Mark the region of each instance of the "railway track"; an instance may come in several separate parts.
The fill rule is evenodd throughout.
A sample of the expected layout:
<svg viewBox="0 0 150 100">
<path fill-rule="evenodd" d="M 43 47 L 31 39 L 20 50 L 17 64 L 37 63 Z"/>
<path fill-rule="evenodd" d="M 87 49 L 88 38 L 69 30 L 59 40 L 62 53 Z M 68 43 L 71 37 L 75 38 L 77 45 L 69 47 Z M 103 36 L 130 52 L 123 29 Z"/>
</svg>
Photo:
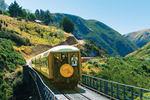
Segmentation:
<svg viewBox="0 0 150 100">
<path fill-rule="evenodd" d="M 69 100 L 93 100 L 80 94 L 65 94 L 64 96 Z"/>
<path fill-rule="evenodd" d="M 85 91 L 80 88 L 78 86 L 76 89 L 68 90 L 63 90 L 59 89 L 52 85 L 52 83 L 50 83 L 50 82 L 46 77 L 39 73 L 39 74 L 43 80 L 46 85 L 51 89 L 59 100 L 93 100 L 91 99 L 83 94 L 81 94 Z"/>
<path fill-rule="evenodd" d="M 101 97 L 100 95 L 92 91 L 91 90 L 84 87 L 80 85 L 78 85 L 78 87 L 74 89 L 64 90 L 59 89 L 53 86 L 51 82 L 44 76 L 42 74 L 38 73 L 41 77 L 45 84 L 52 90 L 56 97 L 60 100 L 110 100 L 107 98 Z"/>
<path fill-rule="evenodd" d="M 91 99 L 90 98 L 86 96 L 81 93 L 79 92 L 81 91 L 73 90 L 71 91 L 73 93 L 70 93 L 70 91 L 64 91 L 62 92 L 63 91 L 59 91 L 69 100 L 93 100 Z"/>
<path fill-rule="evenodd" d="M 40 73 L 38 72 L 37 72 L 40 76 L 44 82 L 50 89 L 51 90 L 52 90 L 56 97 L 60 100 L 109 100 L 108 98 L 102 97 L 98 94 L 91 91 L 91 90 L 84 87 L 80 85 L 77 85 L 79 86 L 75 89 L 69 90 L 64 90 L 56 89 L 49 80 L 50 79 L 48 79 Z M 28 61 L 28 64 L 31 65 L 31 63 L 32 62 Z"/>
</svg>

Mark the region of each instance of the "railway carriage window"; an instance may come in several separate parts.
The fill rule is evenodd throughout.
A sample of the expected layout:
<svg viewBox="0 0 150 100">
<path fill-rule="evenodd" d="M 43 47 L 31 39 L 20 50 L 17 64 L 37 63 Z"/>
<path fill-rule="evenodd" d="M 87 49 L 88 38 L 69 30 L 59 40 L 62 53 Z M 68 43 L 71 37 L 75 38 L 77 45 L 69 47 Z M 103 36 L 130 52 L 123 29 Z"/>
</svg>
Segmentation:
<svg viewBox="0 0 150 100">
<path fill-rule="evenodd" d="M 66 53 L 62 53 L 61 56 L 61 60 L 62 64 L 68 63 L 68 57 Z"/>
<path fill-rule="evenodd" d="M 58 54 L 55 54 L 54 56 L 55 60 L 60 60 L 60 58 Z"/>
<path fill-rule="evenodd" d="M 58 68 L 60 65 L 61 60 L 60 55 L 61 54 L 58 53 L 54 54 L 54 65 L 55 63 Z"/>
<path fill-rule="evenodd" d="M 78 58 L 74 53 L 73 56 L 71 58 L 71 65 L 74 67 L 78 66 Z"/>
</svg>

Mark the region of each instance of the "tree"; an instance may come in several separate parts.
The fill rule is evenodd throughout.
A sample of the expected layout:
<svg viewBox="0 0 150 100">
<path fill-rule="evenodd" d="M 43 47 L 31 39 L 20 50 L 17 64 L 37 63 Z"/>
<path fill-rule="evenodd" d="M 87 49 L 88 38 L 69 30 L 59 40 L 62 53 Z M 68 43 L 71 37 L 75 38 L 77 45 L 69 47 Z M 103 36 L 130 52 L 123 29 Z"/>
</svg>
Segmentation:
<svg viewBox="0 0 150 100">
<path fill-rule="evenodd" d="M 34 14 L 29 12 L 27 15 L 27 19 L 30 21 L 35 21 L 36 18 Z"/>
<path fill-rule="evenodd" d="M 37 8 L 35 12 L 36 19 L 40 19 L 40 12 Z"/>
<path fill-rule="evenodd" d="M 20 16 L 18 17 L 22 16 L 23 11 L 22 13 L 22 6 L 21 8 L 15 0 L 13 4 L 12 2 L 8 8 L 8 11 L 11 17 L 17 17 Z"/>
<path fill-rule="evenodd" d="M 49 25 L 53 20 L 52 21 L 52 16 L 49 10 L 43 11 L 45 10 L 40 9 L 39 11 L 38 8 L 35 12 L 35 15 L 36 19 L 41 20 L 45 25 Z"/>
<path fill-rule="evenodd" d="M 13 43 L 9 40 L 5 39 L 1 39 L 0 37 L 0 70 L 5 68 L 9 70 L 14 70 L 14 68 L 18 65 L 24 65 L 25 63 L 25 61 L 21 54 L 20 54 L 14 50 L 13 45 Z"/>
<path fill-rule="evenodd" d="M 66 17 L 64 17 L 61 24 L 63 24 L 60 26 L 62 26 L 64 31 L 70 33 L 74 31 L 74 26 L 73 22 Z"/>
<path fill-rule="evenodd" d="M 51 21 L 52 23 L 52 19 L 51 14 L 48 10 L 46 12 L 45 10 L 44 17 L 44 24 L 48 25 Z"/>
<path fill-rule="evenodd" d="M 21 13 L 20 11 L 21 15 L 18 17 L 21 17 L 25 19 L 27 19 L 28 13 L 26 9 L 22 9 Z"/>
<path fill-rule="evenodd" d="M 45 14 L 44 10 L 40 9 L 40 14 L 39 19 L 43 21 L 44 20 L 44 16 Z"/>
<path fill-rule="evenodd" d="M 0 10 L 2 11 L 6 10 L 7 5 L 6 4 L 4 0 L 0 0 Z"/>
</svg>

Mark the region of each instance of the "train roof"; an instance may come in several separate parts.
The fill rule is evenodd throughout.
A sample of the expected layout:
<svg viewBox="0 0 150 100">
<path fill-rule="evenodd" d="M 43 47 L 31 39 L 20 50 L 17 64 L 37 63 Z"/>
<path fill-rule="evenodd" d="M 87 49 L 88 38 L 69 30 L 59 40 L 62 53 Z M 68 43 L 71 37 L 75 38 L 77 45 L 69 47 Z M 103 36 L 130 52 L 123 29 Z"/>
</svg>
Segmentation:
<svg viewBox="0 0 150 100">
<path fill-rule="evenodd" d="M 50 49 L 50 52 L 66 52 L 75 51 L 79 51 L 79 49 L 73 46 L 67 45 L 59 45 L 61 46 L 57 46 Z"/>
</svg>

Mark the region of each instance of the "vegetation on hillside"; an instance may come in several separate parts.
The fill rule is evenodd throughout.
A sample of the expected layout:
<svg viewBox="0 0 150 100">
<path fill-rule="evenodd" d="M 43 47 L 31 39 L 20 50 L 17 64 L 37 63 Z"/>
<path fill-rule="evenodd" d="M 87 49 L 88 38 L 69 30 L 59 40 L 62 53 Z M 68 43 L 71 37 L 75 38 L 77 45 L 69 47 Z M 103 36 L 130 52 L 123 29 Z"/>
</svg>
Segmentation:
<svg viewBox="0 0 150 100">
<path fill-rule="evenodd" d="M 150 42 L 148 43 L 144 46 L 141 48 L 140 48 L 134 52 L 127 55 L 128 58 L 128 56 L 131 57 L 129 56 L 135 57 L 141 59 L 145 59 L 150 61 Z"/>
<path fill-rule="evenodd" d="M 24 19 L 28 21 L 31 21 L 36 22 L 37 19 L 39 23 L 47 25 L 52 24 L 53 20 L 52 19 L 52 15 L 49 10 L 47 10 L 45 11 L 40 9 L 39 11 L 38 9 L 34 12 L 36 13 L 33 13 L 28 10 L 23 8 L 15 1 L 14 2 L 9 5 L 11 6 L 9 6 L 7 11 L 4 12 L 9 14 L 8 15 L 12 16 L 10 17 L 15 17 L 19 19 Z"/>
<path fill-rule="evenodd" d="M 43 52 L 43 50 L 46 50 L 51 47 L 55 45 L 57 45 L 61 43 L 66 41 L 66 40 L 69 35 L 70 34 L 66 33 L 62 30 L 53 26 L 49 26 L 43 25 L 36 23 L 28 21 L 22 20 L 15 18 L 9 17 L 4 15 L 0 15 L 0 37 L 3 38 L 9 39 L 13 41 L 16 45 L 15 49 L 22 52 L 26 58 L 30 58 L 29 57 L 28 55 L 33 56 L 38 53 Z M 26 49 L 27 47 L 28 49 L 28 50 Z M 42 49 L 41 48 L 42 45 Z M 36 47 L 36 51 L 35 49 Z"/>
<path fill-rule="evenodd" d="M 39 10 L 38 8 L 33 15 L 35 15 L 35 19 L 43 22 L 44 24 L 49 25 L 51 23 L 53 23 L 52 15 L 49 10 L 44 11 L 41 9 Z"/>
<path fill-rule="evenodd" d="M 150 71 L 150 62 L 147 60 L 139 59 L 132 57 L 127 57 L 123 58 L 119 57 L 111 57 L 109 58 L 103 58 L 92 59 L 87 62 L 83 64 L 83 68 L 82 68 L 84 73 L 92 75 L 103 78 L 104 79 L 110 80 L 122 83 L 145 88 L 150 89 Z M 91 71 L 90 73 L 87 71 L 83 69 L 87 68 L 89 68 L 87 69 L 94 68 L 101 70 L 98 72 Z"/>
<path fill-rule="evenodd" d="M 11 17 L 14 17 L 23 16 L 23 12 L 22 7 L 21 8 L 15 0 L 13 4 L 12 2 L 8 8 L 9 10 L 8 11 Z"/>
<path fill-rule="evenodd" d="M 98 57 L 96 56 L 101 57 L 106 57 L 107 55 L 106 50 L 105 52 L 102 48 L 98 48 L 96 44 L 91 41 L 88 41 L 86 40 L 84 45 L 80 48 L 82 57 Z"/>
<path fill-rule="evenodd" d="M 30 40 L 26 38 L 23 38 L 15 33 L 15 32 L 12 33 L 8 31 L 0 31 L 0 38 L 8 39 L 15 43 L 15 45 L 19 46 L 23 45 L 28 46 L 26 45 L 31 45 L 30 42 Z"/>
<path fill-rule="evenodd" d="M 36 54 L 41 52 L 51 47 L 52 46 L 57 45 L 65 41 L 68 36 L 69 35 L 62 30 L 53 26 L 50 26 L 42 25 L 42 23 L 39 24 L 34 22 L 29 22 L 31 21 L 35 21 L 35 15 L 29 12 L 21 7 L 15 2 L 9 6 L 8 11 L 2 11 L 0 17 L 0 99 L 5 100 L 11 99 L 16 97 L 19 93 L 19 96 L 21 92 L 17 92 L 21 89 L 24 89 L 21 91 L 26 91 L 25 87 L 22 82 L 22 68 L 21 66 L 25 64 L 25 61 L 21 54 L 21 52 L 25 58 L 27 55 L 31 55 L 36 52 Z M 43 16 L 47 16 L 48 12 L 43 12 L 46 14 Z M 49 23 L 47 20 L 44 24 Z M 28 94 L 28 93 L 21 95 L 24 96 Z M 9 15 L 13 17 L 6 16 Z M 18 51 L 20 52 L 16 52 L 16 50 Z M 33 91 L 29 91 L 27 92 L 31 92 Z"/>
<path fill-rule="evenodd" d="M 141 99 L 143 100 L 150 100 L 148 99 L 150 97 L 150 93 L 144 93 L 143 97 L 144 96 L 145 97 L 149 97 L 147 98 Z M 141 100 L 140 96 L 139 98 L 138 96 L 135 100 Z"/>
<path fill-rule="evenodd" d="M 18 66 L 20 66 L 26 63 L 25 62 L 25 61 L 21 54 L 17 53 L 13 48 L 13 45 L 11 41 L 5 39 L 1 39 L 0 37 L 0 97 L 2 100 L 6 100 L 10 99 L 13 95 L 13 87 L 15 87 L 18 83 L 19 82 L 21 81 L 21 68 Z"/>
<path fill-rule="evenodd" d="M 63 30 L 68 33 L 72 33 L 74 30 L 74 25 L 71 20 L 70 20 L 66 17 L 64 17 L 62 21 L 60 26 L 63 27 Z"/>
<path fill-rule="evenodd" d="M 64 32 L 62 30 L 58 29 L 57 28 L 52 26 L 50 27 L 51 26 L 46 26 L 31 22 L 25 22 L 24 20 L 20 21 L 16 19 L 6 16 L 0 15 L 0 21 L 1 27 L 0 29 L 3 31 L 7 31 L 11 33 L 13 33 L 17 35 L 30 40 L 31 44 L 38 44 L 51 45 L 55 45 L 60 43 L 65 40 Z"/>
<path fill-rule="evenodd" d="M 94 42 L 99 48 L 105 49 L 105 51 L 109 54 L 114 56 L 115 55 L 119 55 L 124 56 L 129 53 L 137 49 L 136 45 L 133 43 L 129 41 L 125 38 L 119 33 L 103 23 L 95 20 L 86 20 L 80 17 L 72 15 L 67 14 L 63 14 L 57 13 L 52 16 L 54 16 L 53 19 L 54 20 L 53 23 L 55 23 L 59 24 L 62 20 L 62 19 L 66 17 L 70 19 L 74 24 L 74 33 L 73 31 L 74 36 L 78 39 L 90 40 Z"/>
<path fill-rule="evenodd" d="M 142 47 L 149 42 L 150 42 L 150 29 L 144 29 L 146 30 L 142 30 L 130 33 L 124 35 L 124 37 L 125 37 L 136 44 L 138 47 Z"/>
<path fill-rule="evenodd" d="M 127 40 L 114 30 L 102 23 L 94 20 L 85 20 L 79 17 L 70 15 L 62 14 L 57 14 L 51 15 L 50 11 L 36 10 L 35 13 L 32 13 L 25 9 L 24 9 L 17 4 L 17 2 L 13 2 L 9 7 L 8 11 L 3 12 L 1 13 L 6 14 L 13 17 L 9 17 L 4 15 L 0 15 L 0 74 L 0 98 L 5 99 L 12 97 L 14 91 L 18 83 L 17 81 L 21 81 L 21 69 L 17 67 L 22 65 L 26 62 L 21 55 L 14 50 L 16 50 L 24 54 L 30 55 L 34 52 L 41 53 L 39 52 L 46 49 L 43 48 L 47 48 L 66 42 L 71 42 L 72 40 L 72 45 L 77 42 L 75 38 L 71 37 L 69 41 L 65 40 L 70 36 L 59 28 L 52 26 L 44 26 L 46 25 L 57 24 L 61 22 L 63 18 L 67 17 L 70 21 L 74 23 L 74 24 L 70 31 L 63 29 L 67 32 L 74 32 L 73 34 L 79 39 L 83 39 L 88 40 L 81 50 L 82 55 L 87 56 L 95 56 L 99 55 L 104 58 L 98 58 L 92 59 L 85 63 L 83 63 L 82 69 L 83 73 L 92 75 L 100 77 L 109 80 L 111 80 L 126 84 L 128 84 L 145 88 L 150 88 L 150 81 L 149 77 L 150 77 L 149 48 L 150 46 L 145 46 L 144 48 L 140 49 L 134 53 L 135 55 L 128 56 L 123 58 L 121 57 L 113 57 L 105 58 L 105 51 L 109 53 L 109 54 L 114 55 L 119 55 L 124 56 L 129 53 L 135 50 L 136 46 Z M 102 47 L 106 50 L 101 52 Z M 142 58 L 143 59 L 137 59 Z"/>
<path fill-rule="evenodd" d="M 50 25 L 54 25 L 60 28 L 62 24 L 64 30 L 67 32 L 73 32 L 76 38 L 81 39 L 89 40 L 94 42 L 100 49 L 105 49 L 105 51 L 111 55 L 119 55 L 124 56 L 129 53 L 133 51 L 137 48 L 134 44 L 126 39 L 120 34 L 116 31 L 104 24 L 98 21 L 92 20 L 85 20 L 79 17 L 71 15 L 63 14 L 53 14 L 49 12 L 51 11 L 45 10 L 47 11 L 37 9 L 34 14 L 28 11 L 29 10 L 24 9 L 21 7 L 15 2 L 9 6 L 9 10 L 5 12 L 9 13 L 8 15 L 15 17 L 16 17 L 19 19 L 23 19 L 40 23 L 41 24 Z M 14 12 L 15 11 L 17 12 Z M 122 48 L 124 49 L 121 49 Z"/>
</svg>

